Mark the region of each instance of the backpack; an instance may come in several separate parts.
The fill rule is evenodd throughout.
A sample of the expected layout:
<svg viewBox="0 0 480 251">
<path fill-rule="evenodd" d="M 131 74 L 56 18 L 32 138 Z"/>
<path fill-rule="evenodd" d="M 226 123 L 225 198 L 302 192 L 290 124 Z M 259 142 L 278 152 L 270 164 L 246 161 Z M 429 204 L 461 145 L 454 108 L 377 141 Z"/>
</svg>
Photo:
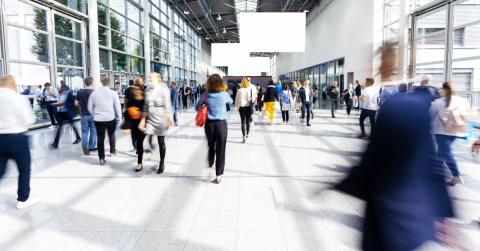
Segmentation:
<svg viewBox="0 0 480 251">
<path fill-rule="evenodd" d="M 282 94 L 280 98 L 281 105 L 282 104 L 290 104 L 290 98 L 288 94 L 282 92 Z"/>
<path fill-rule="evenodd" d="M 467 132 L 467 122 L 466 124 L 467 115 L 459 109 L 459 107 L 455 105 L 452 105 L 452 101 L 451 100 L 450 105 L 447 109 L 445 118 L 443 118 L 439 117 L 444 127 L 444 130 L 449 133 L 463 133 Z"/>
</svg>

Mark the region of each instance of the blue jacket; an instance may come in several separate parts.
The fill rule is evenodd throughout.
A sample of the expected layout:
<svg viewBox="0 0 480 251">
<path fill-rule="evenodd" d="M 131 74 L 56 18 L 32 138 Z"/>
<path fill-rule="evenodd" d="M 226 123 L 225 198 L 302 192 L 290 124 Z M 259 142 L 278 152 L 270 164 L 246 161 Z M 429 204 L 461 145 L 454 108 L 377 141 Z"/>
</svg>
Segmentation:
<svg viewBox="0 0 480 251">
<path fill-rule="evenodd" d="M 226 104 L 230 105 L 234 102 L 228 93 L 229 92 L 222 92 L 214 93 L 208 92 L 200 97 L 200 99 L 195 106 L 195 110 L 196 108 L 197 112 L 202 101 L 202 99 L 204 95 L 208 95 L 207 105 L 208 107 L 207 120 L 226 120 L 227 118 L 227 109 Z"/>
<path fill-rule="evenodd" d="M 170 92 L 170 96 L 172 104 L 173 109 L 174 108 L 178 108 L 180 106 L 179 101 L 179 92 L 177 88 L 178 87 L 173 87 L 175 88 L 172 88 Z"/>
<path fill-rule="evenodd" d="M 283 90 L 283 86 L 280 84 L 278 84 L 274 87 L 276 87 L 277 95 L 281 95 L 283 91 L 282 88 Z"/>
</svg>

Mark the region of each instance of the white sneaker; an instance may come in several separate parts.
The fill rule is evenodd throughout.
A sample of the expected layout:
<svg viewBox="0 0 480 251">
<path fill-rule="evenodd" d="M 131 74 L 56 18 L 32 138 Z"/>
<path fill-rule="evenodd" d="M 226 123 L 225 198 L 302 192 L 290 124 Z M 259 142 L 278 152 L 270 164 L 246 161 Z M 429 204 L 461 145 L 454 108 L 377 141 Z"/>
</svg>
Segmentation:
<svg viewBox="0 0 480 251">
<path fill-rule="evenodd" d="M 38 197 L 31 197 L 24 202 L 17 201 L 17 209 L 20 209 L 25 208 L 29 206 L 33 205 L 39 202 L 40 200 L 40 198 Z"/>
<path fill-rule="evenodd" d="M 52 126 L 54 125 L 51 126 L 47 128 L 50 129 L 56 129 L 58 127 L 56 126 Z"/>
</svg>

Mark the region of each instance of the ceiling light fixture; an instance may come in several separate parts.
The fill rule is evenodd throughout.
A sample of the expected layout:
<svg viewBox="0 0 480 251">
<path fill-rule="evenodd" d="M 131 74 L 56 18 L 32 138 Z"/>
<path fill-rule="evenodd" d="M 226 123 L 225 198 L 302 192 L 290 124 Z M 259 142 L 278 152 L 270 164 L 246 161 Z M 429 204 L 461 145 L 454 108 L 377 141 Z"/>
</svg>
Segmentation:
<svg viewBox="0 0 480 251">
<path fill-rule="evenodd" d="M 196 28 L 199 30 L 201 30 L 201 27 L 199 26 Z"/>
<path fill-rule="evenodd" d="M 221 20 L 222 19 L 219 13 L 217 19 L 217 20 Z"/>
<path fill-rule="evenodd" d="M 225 26 L 222 32 L 222 33 L 226 33 L 227 32 L 225 28 Z"/>
<path fill-rule="evenodd" d="M 210 37 L 206 37 L 207 41 L 209 38 Z"/>
<path fill-rule="evenodd" d="M 304 13 L 305 11 L 306 13 L 310 11 L 308 9 L 304 9 Z"/>
<path fill-rule="evenodd" d="M 189 12 L 186 8 L 184 11 L 184 14 L 188 15 L 189 13 Z"/>
</svg>

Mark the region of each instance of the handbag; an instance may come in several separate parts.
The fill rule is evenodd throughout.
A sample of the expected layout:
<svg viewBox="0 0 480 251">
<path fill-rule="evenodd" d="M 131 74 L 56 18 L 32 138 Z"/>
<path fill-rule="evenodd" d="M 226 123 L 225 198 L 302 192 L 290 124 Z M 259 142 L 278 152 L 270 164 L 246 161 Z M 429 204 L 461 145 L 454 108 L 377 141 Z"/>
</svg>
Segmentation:
<svg viewBox="0 0 480 251">
<path fill-rule="evenodd" d="M 444 121 L 445 119 L 441 118 L 437 111 L 437 114 L 441 122 L 444 127 L 444 130 L 449 133 L 465 133 L 467 130 L 467 124 L 465 121 L 464 117 L 458 108 L 459 107 L 450 108 L 450 106 L 447 110 L 446 116 L 446 121 Z"/>
<path fill-rule="evenodd" d="M 200 103 L 196 118 L 196 125 L 200 127 L 202 127 L 206 124 L 208 109 L 207 101 L 208 103 L 208 96 L 206 91 L 203 96 L 200 102 Z"/>
</svg>

